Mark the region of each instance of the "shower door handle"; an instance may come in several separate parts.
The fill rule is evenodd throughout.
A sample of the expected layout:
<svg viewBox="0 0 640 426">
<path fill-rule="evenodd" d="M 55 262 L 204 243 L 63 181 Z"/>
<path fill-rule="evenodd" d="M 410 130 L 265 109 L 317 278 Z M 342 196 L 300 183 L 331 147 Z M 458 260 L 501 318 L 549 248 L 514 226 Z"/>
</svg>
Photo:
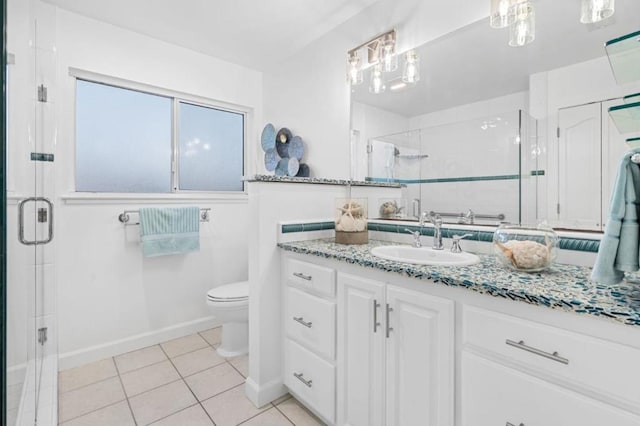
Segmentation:
<svg viewBox="0 0 640 426">
<path fill-rule="evenodd" d="M 27 245 L 43 245 L 52 241 L 53 237 L 53 203 L 48 199 L 44 197 L 31 197 L 23 200 L 19 203 L 19 239 L 22 244 Z M 47 204 L 47 210 L 48 214 L 43 214 L 44 220 L 48 222 L 48 235 L 46 239 L 42 240 L 26 240 L 24 233 L 24 209 L 27 202 L 43 202 Z"/>
</svg>

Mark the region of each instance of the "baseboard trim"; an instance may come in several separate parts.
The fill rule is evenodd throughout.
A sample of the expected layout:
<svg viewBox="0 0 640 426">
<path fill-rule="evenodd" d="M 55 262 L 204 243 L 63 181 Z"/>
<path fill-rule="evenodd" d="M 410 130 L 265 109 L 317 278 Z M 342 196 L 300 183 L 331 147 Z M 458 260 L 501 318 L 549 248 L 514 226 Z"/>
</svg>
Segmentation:
<svg viewBox="0 0 640 426">
<path fill-rule="evenodd" d="M 59 354 L 59 360 L 58 367 L 60 371 L 72 368 L 103 359 L 139 349 L 191 334 L 219 326 L 222 324 L 214 317 L 206 317 L 191 321 L 182 323 L 118 340 L 70 352 Z"/>
<path fill-rule="evenodd" d="M 256 407 L 260 408 L 266 405 L 284 395 L 289 391 L 283 384 L 282 379 L 276 379 L 261 386 L 259 386 L 250 376 L 245 383 L 245 394 L 252 402 Z"/>
</svg>

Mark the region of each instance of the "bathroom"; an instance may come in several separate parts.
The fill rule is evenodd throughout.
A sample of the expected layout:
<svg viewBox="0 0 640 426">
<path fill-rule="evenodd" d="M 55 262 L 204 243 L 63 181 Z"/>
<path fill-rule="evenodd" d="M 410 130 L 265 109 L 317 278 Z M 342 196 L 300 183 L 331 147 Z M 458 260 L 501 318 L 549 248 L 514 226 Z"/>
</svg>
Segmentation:
<svg viewBox="0 0 640 426">
<path fill-rule="evenodd" d="M 536 0 L 536 39 L 522 47 L 508 47 L 509 29 L 489 28 L 490 1 L 378 0 L 311 3 L 269 2 L 216 5 L 188 0 L 177 5 L 148 1 L 6 0 L 6 141 L 3 174 L 5 184 L 3 308 L 3 424 L 275 424 L 384 424 L 483 425 L 465 418 L 481 408 L 465 409 L 462 363 L 486 363 L 480 343 L 471 358 L 458 352 L 466 334 L 464 305 L 475 305 L 468 318 L 495 318 L 481 315 L 495 308 L 497 317 L 560 327 L 564 333 L 617 343 L 620 366 L 640 349 L 640 335 L 634 325 L 492 297 L 476 292 L 432 286 L 435 298 L 456 300 L 447 334 L 453 352 L 439 418 L 392 420 L 390 404 L 379 404 L 367 422 L 360 406 L 348 420 L 341 372 L 328 394 L 331 409 L 315 404 L 287 383 L 284 283 L 281 277 L 291 260 L 377 281 L 396 280 L 395 276 L 343 264 L 277 248 L 277 244 L 334 237 L 334 230 L 322 227 L 333 220 L 337 198 L 368 199 L 369 239 L 412 244 L 412 235 L 386 232 L 397 223 L 414 231 L 419 224 L 412 216 L 401 222 L 376 220 L 381 199 L 399 200 L 407 217 L 427 211 L 508 216 L 508 222 L 534 225 L 543 219 L 566 237 L 592 247 L 601 237 L 619 159 L 637 133 L 617 134 L 605 110 L 640 90 L 640 82 L 616 83 L 603 44 L 608 40 L 640 30 L 640 7 L 635 0 L 617 0 L 615 15 L 599 24 L 580 24 L 580 1 Z M 105 190 L 85 185 L 80 168 L 110 185 L 125 176 L 144 181 L 127 157 L 156 158 L 150 146 L 82 161 L 78 117 L 80 80 L 168 98 L 167 112 L 195 104 L 242 116 L 242 143 L 220 153 L 234 156 L 230 185 L 202 190 L 179 186 L 189 180 L 165 150 L 164 189 Z M 367 140 L 410 130 L 426 134 L 456 123 L 472 124 L 477 137 L 495 116 L 508 117 L 510 133 L 507 161 L 469 149 L 479 170 L 461 162 L 446 176 L 429 175 L 431 165 L 440 161 L 437 148 L 421 142 L 408 147 L 426 158 L 408 159 L 411 175 L 369 185 L 347 185 L 345 181 L 390 177 L 369 173 Z M 381 106 L 391 89 L 379 96 L 368 93 L 369 74 L 362 85 L 350 87 L 345 78 L 348 53 L 362 43 L 395 29 L 396 51 L 401 54 L 425 45 L 442 47 L 420 57 L 421 82 L 433 85 L 419 112 L 399 114 L 397 101 Z M 198 253 L 143 258 L 138 227 L 140 208 L 197 206 L 206 217 L 200 222 Z M 568 379 L 552 369 L 534 376 L 541 388 L 575 395 L 632 426 L 640 424 L 640 395 L 623 379 L 602 384 Z M 249 280 L 249 355 L 225 358 L 218 353 L 222 323 L 207 304 L 207 292 L 220 286 Z M 265 124 L 288 128 L 304 140 L 304 157 L 312 177 L 339 184 L 295 183 L 296 178 L 271 182 L 260 141 Z M 592 122 L 590 148 L 574 150 L 564 161 L 553 155 L 559 116 L 579 105 Z M 486 84 L 452 71 L 452 80 L 437 81 L 447 69 L 484 68 L 482 52 L 519 56 Z M 459 183 L 478 186 L 438 191 L 432 179 L 474 176 L 517 176 L 510 179 Z M 558 263 L 590 268 L 596 260 L 595 250 L 573 250 L 558 249 Z M 457 37 L 481 29 L 490 37 L 473 48 L 451 45 Z M 321 352 L 320 358 L 337 370 L 345 345 L 338 328 L 333 355 Z M 491 246 L 479 238 L 460 242 L 464 251 L 488 255 Z M 445 250 L 452 244 L 449 229 L 467 229 L 453 217 L 443 226 Z M 497 357 L 523 376 L 538 367 Z M 511 412 L 494 424 L 536 424 Z M 163 369 L 149 384 L 133 373 L 147 369 Z M 422 245 L 432 246 L 432 224 L 424 225 Z M 25 239 L 51 242 L 28 245 L 20 242 L 20 207 Z M 560 42 L 550 35 L 586 48 L 551 49 Z M 575 195 L 565 210 L 561 183 L 574 184 L 564 196 Z M 414 279 L 401 276 L 397 282 L 419 292 Z M 169 141 L 176 135 L 176 126 L 169 120 L 164 126 Z M 338 297 L 316 294 L 330 310 Z M 487 223 L 476 235 L 493 233 L 496 223 Z M 128 390 L 127 376 L 145 389 Z M 576 411 L 550 409 L 562 419 Z M 430 406 L 432 401 L 415 400 L 415 406 Z M 336 320 L 342 320 L 339 299 Z M 383 378 L 370 389 L 382 388 Z"/>
</svg>

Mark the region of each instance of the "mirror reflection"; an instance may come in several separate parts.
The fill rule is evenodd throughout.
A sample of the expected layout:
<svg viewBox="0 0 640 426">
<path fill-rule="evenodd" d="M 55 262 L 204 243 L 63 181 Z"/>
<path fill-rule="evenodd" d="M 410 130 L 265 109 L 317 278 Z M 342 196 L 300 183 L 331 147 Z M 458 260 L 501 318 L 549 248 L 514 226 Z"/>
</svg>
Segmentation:
<svg viewBox="0 0 640 426">
<path fill-rule="evenodd" d="M 416 219 L 420 211 L 442 213 L 447 222 L 480 224 L 548 222 L 554 227 L 601 232 L 606 222 L 610 194 L 620 156 L 629 149 L 626 141 L 640 135 L 619 132 L 608 113 L 608 108 L 624 103 L 624 97 L 640 92 L 639 81 L 617 84 L 606 54 L 605 42 L 640 29 L 640 1 L 618 0 L 614 17 L 588 26 L 580 22 L 579 6 L 575 2 L 535 1 L 535 40 L 521 47 L 509 46 L 509 29 L 492 29 L 487 18 L 405 52 L 398 52 L 399 63 L 395 71 L 382 73 L 382 82 L 377 80 L 376 67 L 365 65 L 361 84 L 352 86 L 352 178 L 362 180 L 393 181 L 405 184 L 402 200 L 380 200 L 380 218 Z M 418 59 L 419 80 L 414 84 L 403 81 L 408 53 Z M 369 90 L 372 83 L 383 86 L 384 90 Z"/>
</svg>

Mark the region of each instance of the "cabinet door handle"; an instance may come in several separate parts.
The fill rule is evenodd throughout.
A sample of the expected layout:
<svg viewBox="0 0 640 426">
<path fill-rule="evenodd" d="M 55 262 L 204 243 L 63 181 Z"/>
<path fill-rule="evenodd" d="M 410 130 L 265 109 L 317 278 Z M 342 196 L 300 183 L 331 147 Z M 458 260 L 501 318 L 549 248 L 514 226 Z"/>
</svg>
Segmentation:
<svg viewBox="0 0 640 426">
<path fill-rule="evenodd" d="M 305 385 L 310 388 L 312 387 L 312 380 L 305 380 L 303 374 L 304 373 L 293 373 L 293 375 Z"/>
<path fill-rule="evenodd" d="M 312 280 L 312 276 L 303 274 L 304 273 L 294 272 L 293 274 L 294 276 L 302 279 L 307 281 L 311 281 Z"/>
<path fill-rule="evenodd" d="M 312 323 L 311 321 L 307 322 L 304 321 L 303 317 L 293 317 L 293 320 L 304 326 L 308 328 L 312 328 Z"/>
<path fill-rule="evenodd" d="M 513 424 L 507 421 L 505 426 L 517 426 L 515 425 Z M 525 426 L 524 423 L 520 423 L 518 426 Z"/>
<path fill-rule="evenodd" d="M 559 356 L 558 352 L 549 353 L 533 347 L 526 345 L 523 339 L 517 342 L 509 339 L 507 339 L 506 344 L 514 347 L 534 354 L 563 364 L 568 365 L 569 364 L 569 360 L 563 357 Z"/>
<path fill-rule="evenodd" d="M 393 329 L 390 325 L 390 312 L 394 311 L 393 310 L 393 308 L 388 304 L 386 304 L 386 338 L 389 338 L 390 336 L 390 332 L 394 330 Z"/>
<path fill-rule="evenodd" d="M 377 331 L 377 327 L 381 325 L 378 321 L 378 309 L 381 305 L 374 298 L 373 303 L 373 332 L 376 333 Z"/>
</svg>

